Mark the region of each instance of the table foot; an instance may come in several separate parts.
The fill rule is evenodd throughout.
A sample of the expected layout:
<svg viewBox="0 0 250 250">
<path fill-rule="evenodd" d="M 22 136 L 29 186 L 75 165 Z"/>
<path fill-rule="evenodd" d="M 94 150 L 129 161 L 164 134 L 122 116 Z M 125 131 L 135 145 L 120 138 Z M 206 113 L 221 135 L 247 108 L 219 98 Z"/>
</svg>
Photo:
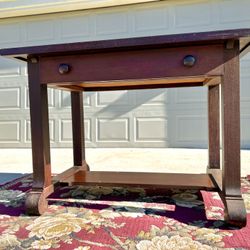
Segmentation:
<svg viewBox="0 0 250 250">
<path fill-rule="evenodd" d="M 225 212 L 225 220 L 230 224 L 237 226 L 242 227 L 246 226 L 247 220 L 247 216 L 243 198 L 241 196 L 233 197 L 228 197 L 228 196 L 224 198 Z"/>
<path fill-rule="evenodd" d="M 46 211 L 48 207 L 48 203 L 46 198 L 52 193 L 53 193 L 57 185 L 53 184 L 43 188 L 33 188 L 27 195 L 25 204 L 27 213 L 30 215 L 41 215 Z"/>
<path fill-rule="evenodd" d="M 27 213 L 30 215 L 40 215 L 44 213 L 47 209 L 48 207 L 48 203 L 46 199 L 46 196 L 43 191 L 30 191 L 27 195 L 25 204 Z"/>
</svg>

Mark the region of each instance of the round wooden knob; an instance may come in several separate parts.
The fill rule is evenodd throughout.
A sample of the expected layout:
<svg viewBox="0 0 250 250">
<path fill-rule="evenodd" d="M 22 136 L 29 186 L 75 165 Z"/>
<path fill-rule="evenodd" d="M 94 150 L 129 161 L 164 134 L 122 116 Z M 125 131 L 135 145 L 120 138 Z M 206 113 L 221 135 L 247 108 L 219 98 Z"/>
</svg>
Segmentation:
<svg viewBox="0 0 250 250">
<path fill-rule="evenodd" d="M 67 64 L 60 64 L 58 69 L 60 74 L 65 74 L 69 73 L 70 69 L 70 66 Z"/>
<path fill-rule="evenodd" d="M 191 55 L 188 55 L 184 57 L 183 62 L 184 66 L 190 67 L 194 66 L 196 61 L 195 57 Z"/>
</svg>

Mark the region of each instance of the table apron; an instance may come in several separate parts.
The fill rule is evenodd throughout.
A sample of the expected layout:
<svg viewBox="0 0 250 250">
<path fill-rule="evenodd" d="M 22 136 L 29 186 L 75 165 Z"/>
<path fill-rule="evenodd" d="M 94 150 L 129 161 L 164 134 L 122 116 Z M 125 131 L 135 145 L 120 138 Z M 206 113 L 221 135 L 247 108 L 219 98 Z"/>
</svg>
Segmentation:
<svg viewBox="0 0 250 250">
<path fill-rule="evenodd" d="M 56 84 L 60 83 L 69 84 L 73 83 L 78 84 L 85 82 L 99 82 L 105 82 L 112 81 L 115 86 L 115 81 L 166 78 L 190 77 L 195 76 L 214 76 L 223 75 L 224 49 L 222 44 L 216 45 L 190 46 L 184 47 L 166 48 L 162 48 L 147 50 L 131 50 L 101 53 L 81 54 L 40 57 L 40 78 L 41 84 Z M 192 55 L 195 59 L 195 64 L 192 66 L 184 66 L 184 56 Z M 61 64 L 69 65 L 69 72 L 63 73 L 58 71 Z"/>
</svg>

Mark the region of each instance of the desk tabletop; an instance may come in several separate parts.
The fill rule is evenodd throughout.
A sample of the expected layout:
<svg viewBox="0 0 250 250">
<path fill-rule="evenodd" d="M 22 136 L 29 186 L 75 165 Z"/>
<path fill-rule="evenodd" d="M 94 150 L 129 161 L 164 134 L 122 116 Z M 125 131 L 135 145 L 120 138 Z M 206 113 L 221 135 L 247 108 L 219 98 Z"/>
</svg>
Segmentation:
<svg viewBox="0 0 250 250">
<path fill-rule="evenodd" d="M 223 43 L 229 40 L 240 40 L 240 53 L 246 53 L 250 46 L 250 29 L 235 29 L 233 30 L 225 30 L 194 33 L 188 33 L 167 35 L 143 37 L 110 40 L 106 40 L 60 44 L 47 45 L 24 47 L 1 49 L 0 51 L 0 55 L 11 57 L 23 60 L 26 60 L 29 55 L 47 56 L 54 55 L 62 55 L 82 53 L 91 53 L 113 51 L 117 51 L 133 49 L 159 48 L 164 47 L 172 47 L 186 45 L 210 44 Z"/>
</svg>

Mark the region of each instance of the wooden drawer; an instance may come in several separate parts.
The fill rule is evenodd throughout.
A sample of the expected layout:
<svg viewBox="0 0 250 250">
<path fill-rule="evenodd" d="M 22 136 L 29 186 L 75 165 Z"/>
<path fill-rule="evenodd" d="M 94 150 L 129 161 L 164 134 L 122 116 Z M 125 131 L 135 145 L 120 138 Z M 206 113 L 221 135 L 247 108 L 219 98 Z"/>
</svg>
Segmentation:
<svg viewBox="0 0 250 250">
<path fill-rule="evenodd" d="M 187 47 L 165 48 L 146 50 L 135 50 L 112 52 L 103 53 L 83 54 L 61 56 L 45 57 L 40 58 L 40 79 L 43 84 L 53 84 L 63 83 L 76 84 L 86 82 L 94 82 L 132 80 L 175 77 L 188 77 L 210 75 L 223 75 L 223 45 L 211 45 L 209 46 L 193 46 Z M 186 55 L 192 55 L 195 59 L 195 64 L 192 66 L 185 66 L 183 61 Z M 60 73 L 58 68 L 63 64 L 70 66 L 68 72 Z"/>
</svg>

